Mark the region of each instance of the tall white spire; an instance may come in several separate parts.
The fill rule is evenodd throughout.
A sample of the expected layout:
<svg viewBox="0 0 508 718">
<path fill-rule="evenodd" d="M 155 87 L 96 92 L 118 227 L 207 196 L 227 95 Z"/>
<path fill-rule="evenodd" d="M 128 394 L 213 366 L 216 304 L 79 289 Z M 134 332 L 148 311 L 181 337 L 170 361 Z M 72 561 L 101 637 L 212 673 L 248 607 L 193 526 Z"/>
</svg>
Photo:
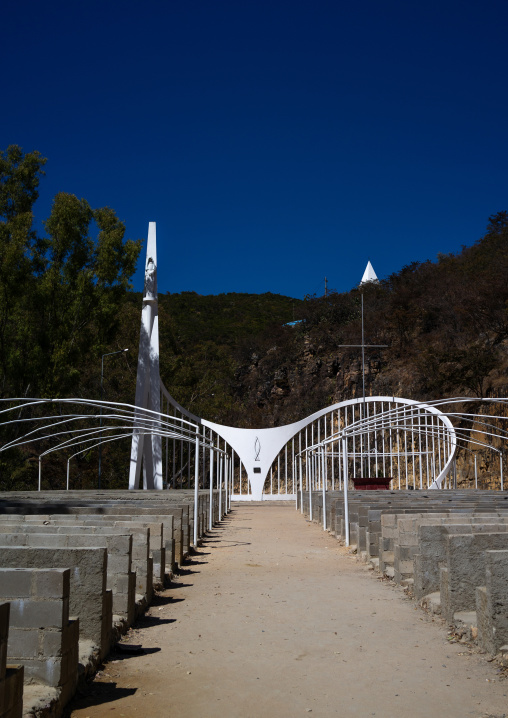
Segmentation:
<svg viewBox="0 0 508 718">
<path fill-rule="evenodd" d="M 370 282 L 377 282 L 378 278 L 374 270 L 370 260 L 369 260 L 362 278 L 360 285 Z"/>
</svg>

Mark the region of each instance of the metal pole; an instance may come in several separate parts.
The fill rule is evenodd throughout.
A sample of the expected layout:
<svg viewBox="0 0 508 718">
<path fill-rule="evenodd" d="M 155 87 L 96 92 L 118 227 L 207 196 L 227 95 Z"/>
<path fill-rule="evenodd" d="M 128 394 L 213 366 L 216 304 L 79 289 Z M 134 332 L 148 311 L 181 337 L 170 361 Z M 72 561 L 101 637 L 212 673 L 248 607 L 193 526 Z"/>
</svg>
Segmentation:
<svg viewBox="0 0 508 718">
<path fill-rule="evenodd" d="M 70 457 L 67 461 L 67 474 L 66 489 L 68 492 L 69 488 L 69 469 Z"/>
<path fill-rule="evenodd" d="M 235 453 L 233 449 L 232 451 L 232 485 L 231 494 L 234 494 L 234 488 L 235 470 L 235 464 L 234 459 Z"/>
<path fill-rule="evenodd" d="M 310 458 L 310 479 L 307 480 L 308 485 L 309 497 L 309 519 L 312 523 L 313 518 L 312 505 L 312 495 L 313 473 L 313 464 L 314 460 L 312 455 L 307 454 L 307 464 Z"/>
<path fill-rule="evenodd" d="M 173 442 L 172 463 L 172 484 L 176 483 L 175 482 L 176 462 L 176 440 L 177 439 L 173 438 Z M 176 488 L 176 485 L 173 485 L 173 488 Z"/>
<path fill-rule="evenodd" d="M 165 455 L 165 478 L 166 490 L 168 487 L 168 456 L 169 438 L 170 437 L 166 436 Z M 169 416 L 169 400 L 166 400 L 166 416 Z M 161 405 L 164 406 L 164 397 L 162 397 Z"/>
<path fill-rule="evenodd" d="M 206 428 L 203 424 L 202 429 L 203 440 L 202 443 L 202 467 L 203 489 L 207 488 L 206 487 Z"/>
<path fill-rule="evenodd" d="M 101 443 L 99 445 L 99 456 L 98 479 L 98 489 L 101 490 L 101 474 L 102 452 L 102 412 L 103 390 L 103 373 L 104 359 L 104 355 L 102 355 L 101 362 L 101 382 L 100 387 L 101 391 L 100 393 L 101 397 L 100 414 L 100 439 Z"/>
<path fill-rule="evenodd" d="M 180 489 L 183 489 L 183 481 L 184 461 L 184 447 L 183 445 L 184 443 L 182 439 L 180 442 Z"/>
<path fill-rule="evenodd" d="M 232 458 L 233 454 L 227 454 L 227 470 L 226 475 L 227 495 L 226 493 L 227 499 L 227 509 L 229 513 L 231 507 L 232 479 Z"/>
<path fill-rule="evenodd" d="M 303 513 L 303 474 L 302 457 L 300 453 L 299 460 L 299 469 L 300 491 L 300 513 Z"/>
<path fill-rule="evenodd" d="M 323 505 L 322 509 L 323 513 L 323 530 L 325 531 L 327 530 L 326 511 L 326 487 L 325 464 L 326 460 L 325 455 L 325 447 L 323 444 L 322 449 L 322 472 L 323 476 L 322 487 L 322 501 Z"/>
<path fill-rule="evenodd" d="M 210 503 L 209 518 L 209 528 L 211 532 L 213 525 L 213 484 L 214 462 L 214 454 L 213 443 L 212 441 L 210 451 L 210 483 L 209 492 L 210 500 L 209 498 Z"/>
<path fill-rule="evenodd" d="M 503 474 L 503 459 L 501 451 L 500 454 L 500 471 L 501 487 L 501 491 L 505 490 L 504 489 Z"/>
<path fill-rule="evenodd" d="M 349 525 L 348 496 L 348 477 L 347 454 L 347 439 L 343 437 L 342 441 L 343 453 L 343 471 L 344 499 L 344 514 L 345 536 L 345 542 L 346 546 L 350 546 Z"/>
<path fill-rule="evenodd" d="M 218 474 L 217 478 L 219 491 L 219 521 L 223 520 L 222 519 L 222 473 L 223 455 L 219 453 L 219 459 Z M 219 449 L 220 447 L 220 441 L 219 443 Z"/>
<path fill-rule="evenodd" d="M 302 462 L 301 445 L 302 433 L 300 430 L 299 437 L 299 455 L 300 459 L 299 468 L 300 490 L 300 505 L 301 513 L 303 513 L 303 469 Z"/>
<path fill-rule="evenodd" d="M 194 548 L 197 549 L 198 535 L 198 511 L 199 489 L 199 456 L 200 452 L 199 429 L 196 430 L 195 449 L 195 471 L 194 478 L 195 482 L 194 493 Z"/>
<path fill-rule="evenodd" d="M 362 330 L 362 375 L 363 397 L 363 403 L 365 409 L 365 351 L 364 328 L 364 299 L 363 292 L 361 292 L 361 308 Z M 365 411 L 364 414 L 365 417 Z"/>
<path fill-rule="evenodd" d="M 38 483 L 38 491 L 41 491 L 41 456 L 39 456 L 39 464 Z"/>
<path fill-rule="evenodd" d="M 292 439 L 292 491 L 295 495 L 295 510 L 297 510 L 297 503 L 298 505 L 297 496 L 297 489 L 295 489 L 295 476 L 296 474 L 295 469 L 295 465 L 294 440 L 294 436 Z"/>
<path fill-rule="evenodd" d="M 476 453 L 474 457 L 475 476 L 475 489 L 479 488 L 478 487 L 478 483 L 477 466 L 477 458 Z"/>
<path fill-rule="evenodd" d="M 231 487 L 232 477 L 231 458 L 228 454 L 227 459 L 227 473 L 226 475 L 228 492 L 227 490 L 227 507 L 228 513 L 231 509 Z"/>
<path fill-rule="evenodd" d="M 288 492 L 287 489 L 287 467 L 288 469 L 287 463 L 288 465 L 287 458 L 287 445 L 286 443 L 285 450 L 285 494 L 289 493 Z"/>
</svg>

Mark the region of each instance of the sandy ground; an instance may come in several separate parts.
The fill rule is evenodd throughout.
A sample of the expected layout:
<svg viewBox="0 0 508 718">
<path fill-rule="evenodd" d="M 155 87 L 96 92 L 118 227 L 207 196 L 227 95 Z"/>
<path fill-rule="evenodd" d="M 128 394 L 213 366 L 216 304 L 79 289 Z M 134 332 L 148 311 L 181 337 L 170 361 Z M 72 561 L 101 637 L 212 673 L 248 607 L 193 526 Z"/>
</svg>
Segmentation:
<svg viewBox="0 0 508 718">
<path fill-rule="evenodd" d="M 471 652 L 463 645 L 449 642 L 445 626 L 433 621 L 398 589 L 378 579 L 317 525 L 308 524 L 292 505 L 239 504 L 210 536 L 170 589 L 163 592 L 129 637 L 129 642 L 143 644 L 144 655 L 115 654 L 91 686 L 89 694 L 76 699 L 69 714 L 74 718 L 101 718 L 105 716 L 143 716 L 147 718 L 251 718 L 317 716 L 403 718 L 503 716 L 508 710 L 508 682 L 485 657 Z"/>
</svg>

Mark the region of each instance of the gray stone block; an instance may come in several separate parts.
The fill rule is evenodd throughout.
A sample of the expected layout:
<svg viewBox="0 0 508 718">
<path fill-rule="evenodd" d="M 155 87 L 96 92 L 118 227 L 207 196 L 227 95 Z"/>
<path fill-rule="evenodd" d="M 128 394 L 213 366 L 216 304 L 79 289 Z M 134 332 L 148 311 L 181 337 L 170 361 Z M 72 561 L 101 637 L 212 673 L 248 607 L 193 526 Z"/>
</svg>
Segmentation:
<svg viewBox="0 0 508 718">
<path fill-rule="evenodd" d="M 109 643 L 111 636 L 111 611 L 108 607 L 108 597 L 106 591 L 107 563 L 107 552 L 105 548 L 51 548 L 14 547 L 1 549 L 0 562 L 4 567 L 47 568 L 70 568 L 70 585 L 69 606 L 71 615 L 79 617 L 82 638 L 91 640 L 99 649 L 103 657 L 109 650 Z"/>
<path fill-rule="evenodd" d="M 16 534 L 20 540 L 31 546 L 80 547 L 106 547 L 108 552 L 108 588 L 115 590 L 115 577 L 119 574 L 124 574 L 127 578 L 131 569 L 132 535 L 128 533 L 119 533 L 115 535 L 106 534 L 102 535 L 82 535 L 83 526 L 72 527 L 81 529 L 81 534 L 67 533 L 70 527 L 60 527 L 54 525 L 50 526 L 29 526 L 27 534 Z M 136 538 L 144 543 L 144 552 L 147 553 L 147 541 L 142 532 Z M 124 610 L 120 611 L 117 605 L 114 612 L 124 615 Z M 59 534 L 49 533 L 57 530 L 62 530 Z M 3 538 L 0 534 L 0 546 Z M 46 589 L 51 592 L 51 586 Z M 124 605 L 125 601 L 118 602 Z M 132 614 L 133 609 L 127 613 Z M 40 531 L 44 533 L 34 533 Z"/>
<path fill-rule="evenodd" d="M 493 655 L 497 653 L 502 646 L 508 644 L 508 550 L 487 550 L 485 554 L 485 586 L 476 588 L 476 609 L 478 620 L 479 641 L 485 651 Z"/>
<path fill-rule="evenodd" d="M 64 572 L 62 580 L 59 580 L 59 576 L 56 572 L 43 571 L 33 573 L 32 578 L 34 586 L 34 593 L 41 598 L 65 598 L 69 596 L 70 592 L 70 572 Z"/>
<path fill-rule="evenodd" d="M 64 614 L 66 610 L 68 619 L 68 601 L 58 600 L 34 601 L 27 602 L 26 598 L 11 600 L 11 613 L 10 624 L 23 628 L 35 628 L 39 627 L 54 628 L 61 628 L 65 616 Z"/>
<path fill-rule="evenodd" d="M 413 589 L 415 597 L 420 600 L 426 595 L 440 590 L 440 576 L 439 571 L 446 559 L 446 537 L 453 533 L 480 533 L 476 530 L 481 524 L 466 516 L 452 517 L 445 518 L 429 517 L 422 520 L 418 527 L 418 550 L 413 560 L 413 570 L 414 582 Z M 486 518 L 489 523 L 484 530 L 492 533 L 493 529 L 497 532 L 498 523 L 496 519 Z"/>
<path fill-rule="evenodd" d="M 14 569 L 8 572 L 4 572 L 2 578 L 3 578 L 2 585 L 0 588 L 0 592 L 3 598 L 7 600 L 20 597 L 29 597 L 31 594 L 31 590 L 32 574 L 22 570 L 18 571 Z"/>
<path fill-rule="evenodd" d="M 10 629 L 8 645 L 8 659 L 22 662 L 26 676 L 29 681 L 41 682 L 53 687 L 60 687 L 71 684 L 75 687 L 77 681 L 78 623 L 70 621 L 68 616 L 69 604 L 69 569 L 4 569 L 0 570 L 0 593 L 3 585 L 14 585 L 10 577 L 23 572 L 30 577 L 28 594 L 11 602 Z M 39 587 L 46 593 L 49 588 L 54 595 L 53 599 L 38 594 Z M 47 581 L 40 580 L 42 574 L 47 574 Z M 74 655 L 74 663 L 68 659 Z"/>
<path fill-rule="evenodd" d="M 18 658 L 37 658 L 39 650 L 39 628 L 27 630 L 11 627 L 9 634 L 9 640 L 8 647 L 9 655 Z"/>
<path fill-rule="evenodd" d="M 461 611 L 474 611 L 476 607 L 476 588 L 485 584 L 486 551 L 500 549 L 508 549 L 508 533 L 503 533 L 455 535 L 451 534 L 446 537 L 446 563 L 445 568 L 441 569 L 441 599 L 442 613 L 445 619 L 451 622 L 455 613 Z"/>
</svg>

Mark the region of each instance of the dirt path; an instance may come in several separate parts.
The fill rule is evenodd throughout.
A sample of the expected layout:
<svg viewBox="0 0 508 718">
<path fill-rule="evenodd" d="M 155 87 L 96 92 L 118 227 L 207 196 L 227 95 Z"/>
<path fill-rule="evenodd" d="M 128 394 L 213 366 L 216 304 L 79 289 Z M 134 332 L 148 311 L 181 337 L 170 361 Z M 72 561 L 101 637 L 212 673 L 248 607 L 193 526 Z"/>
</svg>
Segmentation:
<svg viewBox="0 0 508 718">
<path fill-rule="evenodd" d="M 141 643 L 148 653 L 138 656 L 115 656 L 94 683 L 90 694 L 73 703 L 72 718 L 99 718 L 115 716 L 158 718 L 296 718 L 310 713 L 314 716 L 403 718 L 503 716 L 508 710 L 508 680 L 500 679 L 493 664 L 478 655 L 470 655 L 464 645 L 448 643 L 445 628 L 431 621 L 399 590 L 377 579 L 316 525 L 309 525 L 292 505 L 240 504 L 208 538 L 199 553 L 171 589 L 164 592 L 129 638 L 132 643 Z"/>
</svg>

